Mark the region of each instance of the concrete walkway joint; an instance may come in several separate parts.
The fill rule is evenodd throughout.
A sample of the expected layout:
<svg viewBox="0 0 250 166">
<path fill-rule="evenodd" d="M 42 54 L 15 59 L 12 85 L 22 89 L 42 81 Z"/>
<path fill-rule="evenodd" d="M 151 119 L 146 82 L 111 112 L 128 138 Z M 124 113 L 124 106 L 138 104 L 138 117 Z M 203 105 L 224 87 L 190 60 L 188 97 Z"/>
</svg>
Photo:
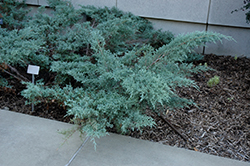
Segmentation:
<svg viewBox="0 0 250 166">
<path fill-rule="evenodd" d="M 86 138 L 84 142 L 79 136 L 79 133 L 75 133 L 69 138 L 65 144 L 61 146 L 64 141 L 65 137 L 57 132 L 72 129 L 73 125 L 56 121 L 22 114 L 4 110 L 0 110 L 0 166 L 22 166 L 26 165 L 39 166 L 91 166 L 137 166 L 141 165 L 146 166 L 227 166 L 250 166 L 250 162 L 243 162 L 226 158 L 219 157 L 202 153 L 174 147 L 168 146 L 153 142 L 133 138 L 112 133 L 108 136 L 95 140 L 97 145 L 96 150 L 95 149 L 93 143 Z"/>
</svg>

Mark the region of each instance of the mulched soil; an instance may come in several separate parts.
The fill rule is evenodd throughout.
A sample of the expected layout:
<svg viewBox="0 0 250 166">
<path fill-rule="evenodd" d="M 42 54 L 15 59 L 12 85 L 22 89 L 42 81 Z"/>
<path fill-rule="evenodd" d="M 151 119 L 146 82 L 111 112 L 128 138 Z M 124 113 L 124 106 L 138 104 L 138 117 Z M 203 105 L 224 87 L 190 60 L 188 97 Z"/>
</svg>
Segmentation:
<svg viewBox="0 0 250 166">
<path fill-rule="evenodd" d="M 243 57 L 236 58 L 228 56 L 205 55 L 204 60 L 195 63 L 198 64 L 205 63 L 216 71 L 209 71 L 193 75 L 191 79 L 195 80 L 200 89 L 190 88 L 181 88 L 177 89 L 178 94 L 183 97 L 191 99 L 198 105 L 193 107 L 172 111 L 165 110 L 161 117 L 148 110 L 147 114 L 154 118 L 157 126 L 150 128 L 144 128 L 142 132 L 132 131 L 127 135 L 137 138 L 157 142 L 168 145 L 184 148 L 214 155 L 250 162 L 250 67 L 250 59 Z M 55 103 L 42 103 L 34 107 L 36 112 L 31 112 L 31 105 L 25 105 L 25 101 L 19 93 L 25 87 L 15 80 L 11 78 L 10 82 L 13 86 L 13 90 L 7 89 L 0 89 L 0 108 L 8 108 L 9 110 L 42 117 L 66 122 L 70 122 L 70 117 L 64 117 L 67 111 Z M 208 80 L 216 75 L 220 77 L 220 83 L 210 88 L 207 85 Z"/>
</svg>

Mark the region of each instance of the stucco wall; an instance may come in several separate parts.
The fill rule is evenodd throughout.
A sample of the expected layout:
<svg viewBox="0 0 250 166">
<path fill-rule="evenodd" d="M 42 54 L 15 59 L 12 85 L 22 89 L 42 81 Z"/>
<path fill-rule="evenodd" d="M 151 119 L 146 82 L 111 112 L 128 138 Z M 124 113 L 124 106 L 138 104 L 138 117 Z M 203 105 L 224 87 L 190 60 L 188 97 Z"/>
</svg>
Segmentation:
<svg viewBox="0 0 250 166">
<path fill-rule="evenodd" d="M 196 31 L 205 31 L 205 30 L 222 33 L 233 37 L 238 42 L 227 41 L 223 40 L 223 44 L 210 44 L 205 49 L 205 53 L 212 53 L 220 55 L 245 56 L 250 57 L 250 24 L 247 24 L 245 20 L 245 13 L 241 11 L 231 14 L 232 11 L 244 5 L 242 0 L 229 0 L 225 1 L 219 0 L 179 0 L 177 1 L 171 0 L 100 0 L 72 0 L 73 5 L 77 8 L 81 5 L 92 5 L 100 7 L 106 6 L 110 7 L 114 6 L 124 11 L 128 11 L 145 18 L 149 19 L 154 25 L 158 29 L 168 30 L 177 35 L 181 33 L 186 33 Z M 33 5 L 47 5 L 46 0 L 27 0 L 27 3 Z"/>
</svg>

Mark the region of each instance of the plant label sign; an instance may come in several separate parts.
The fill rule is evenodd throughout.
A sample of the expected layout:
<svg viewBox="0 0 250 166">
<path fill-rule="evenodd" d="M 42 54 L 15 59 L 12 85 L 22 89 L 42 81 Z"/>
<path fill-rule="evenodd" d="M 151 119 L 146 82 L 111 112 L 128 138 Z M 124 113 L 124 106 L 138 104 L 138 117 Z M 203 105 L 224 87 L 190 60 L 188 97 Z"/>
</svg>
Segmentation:
<svg viewBox="0 0 250 166">
<path fill-rule="evenodd" d="M 4 24 L 3 23 L 3 19 L 1 17 L 0 19 L 0 25 Z"/>
<path fill-rule="evenodd" d="M 38 75 L 39 74 L 40 66 L 30 65 L 28 65 L 28 68 L 27 73 L 29 74 Z"/>
<path fill-rule="evenodd" d="M 30 74 L 32 74 L 32 83 L 35 84 L 35 76 L 33 75 L 38 75 L 39 74 L 40 66 L 30 65 L 28 65 L 27 73 Z M 32 102 L 32 113 L 34 110 L 34 105 Z"/>
</svg>

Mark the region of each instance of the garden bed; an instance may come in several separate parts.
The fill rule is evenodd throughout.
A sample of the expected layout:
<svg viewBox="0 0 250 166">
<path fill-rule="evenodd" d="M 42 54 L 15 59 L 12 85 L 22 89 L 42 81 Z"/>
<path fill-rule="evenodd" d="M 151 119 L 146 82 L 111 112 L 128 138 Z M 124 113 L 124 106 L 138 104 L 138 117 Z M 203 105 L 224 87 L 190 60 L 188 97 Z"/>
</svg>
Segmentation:
<svg viewBox="0 0 250 166">
<path fill-rule="evenodd" d="M 212 55 L 206 55 L 202 61 L 194 62 L 198 65 L 207 63 L 207 65 L 216 71 L 209 71 L 193 75 L 191 79 L 195 80 L 200 89 L 190 88 L 181 88 L 177 89 L 177 93 L 182 97 L 193 99 L 197 105 L 179 110 L 172 111 L 164 110 L 164 117 L 160 117 L 149 110 L 147 113 L 154 118 L 157 125 L 153 128 L 144 128 L 142 132 L 132 131 L 128 134 L 133 137 L 162 143 L 168 145 L 185 148 L 201 152 L 234 159 L 246 161 L 250 161 L 250 67 L 250 59 L 243 57 L 220 56 Z M 66 113 L 65 109 L 56 103 L 42 103 L 36 106 L 34 112 L 31 112 L 31 105 L 25 105 L 25 99 L 20 95 L 20 91 L 25 87 L 15 79 L 9 78 L 9 83 L 13 86 L 13 90 L 7 89 L 1 89 L 0 94 L 0 108 L 8 108 L 9 110 L 65 122 L 70 122 L 70 117 L 64 117 Z M 210 88 L 207 85 L 208 80 L 216 75 L 220 76 L 220 83 Z M 167 120 L 181 135 L 174 130 L 169 125 L 163 118 Z"/>
</svg>

